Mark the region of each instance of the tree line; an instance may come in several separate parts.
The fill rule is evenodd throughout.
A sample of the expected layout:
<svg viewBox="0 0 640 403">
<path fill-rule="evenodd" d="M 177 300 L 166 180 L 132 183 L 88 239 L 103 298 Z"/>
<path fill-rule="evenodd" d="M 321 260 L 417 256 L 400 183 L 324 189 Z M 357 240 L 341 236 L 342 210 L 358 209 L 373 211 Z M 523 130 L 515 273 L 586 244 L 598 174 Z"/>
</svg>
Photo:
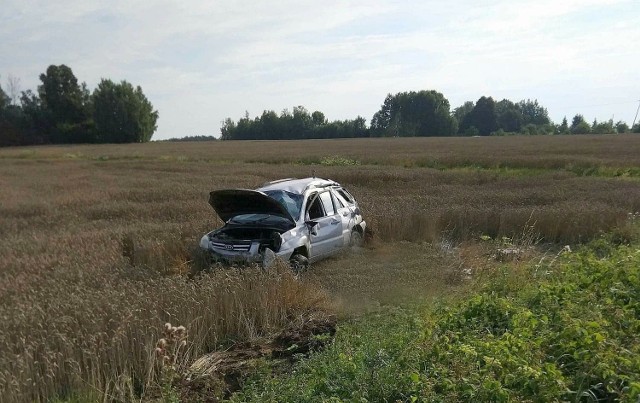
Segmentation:
<svg viewBox="0 0 640 403">
<path fill-rule="evenodd" d="M 570 125 L 565 117 L 560 124 L 553 123 L 549 117 L 547 109 L 534 100 L 527 99 L 516 102 L 506 99 L 497 102 L 491 97 L 482 96 L 476 102 L 468 101 L 451 111 L 449 102 L 442 93 L 430 90 L 388 94 L 377 112 L 373 116 L 368 127 L 366 120 L 360 116 L 352 120 L 338 120 L 329 122 L 321 111 L 310 112 L 302 106 L 294 107 L 292 112 L 286 109 L 279 114 L 274 111 L 266 111 L 252 120 L 247 113 L 237 121 L 227 118 L 221 126 L 221 139 L 226 140 L 309 139 L 314 138 L 367 137 L 459 136 L 479 136 L 523 134 L 527 135 L 546 134 L 598 134 L 640 132 L 640 123 L 631 128 L 623 120 L 616 123 L 611 120 L 589 124 L 581 114 L 574 115 Z"/>
<path fill-rule="evenodd" d="M 270 139 L 301 139 L 324 138 L 367 137 L 368 132 L 366 120 L 360 116 L 352 120 L 334 121 L 330 123 L 322 112 L 316 111 L 310 114 L 304 106 L 295 106 L 291 112 L 285 108 L 279 115 L 274 111 L 264 111 L 262 115 L 250 120 L 248 112 L 236 122 L 229 118 L 224 121 L 221 130 L 221 139 L 225 140 Z"/>
<path fill-rule="evenodd" d="M 506 99 L 497 102 L 491 97 L 484 96 L 475 101 L 468 101 L 453 110 L 443 93 L 431 90 L 388 94 L 368 125 L 365 118 L 358 116 L 354 119 L 329 121 L 321 111 L 310 112 L 302 106 L 296 106 L 290 111 L 286 109 L 279 114 L 272 110 L 266 111 L 251 120 L 248 113 L 237 121 L 227 118 L 220 129 L 222 140 L 271 139 L 304 139 L 358 137 L 475 136 L 522 134 L 588 134 L 640 132 L 640 123 L 631 128 L 624 122 L 611 120 L 589 124 L 581 114 L 575 115 L 569 125 L 566 116 L 560 124 L 551 122 L 547 109 L 534 100 L 523 100 L 516 102 Z M 7 82 L 8 94 L 0 84 L 0 146 L 72 143 L 121 143 L 149 141 L 157 128 L 158 113 L 146 97 L 139 86 L 135 87 L 126 81 L 117 82 L 103 78 L 92 93 L 84 82 L 80 84 L 70 68 L 65 65 L 51 65 L 40 77 L 41 84 L 35 93 L 30 90 L 19 92 L 19 80 L 10 76 Z M 204 141 L 207 136 L 196 136 L 189 140 Z"/>
<path fill-rule="evenodd" d="M 44 144 L 94 143 L 124 143 L 149 141 L 157 128 L 158 113 L 146 97 L 140 86 L 135 87 L 126 81 L 116 82 L 109 79 L 102 79 L 95 90 L 91 93 L 85 83 L 79 84 L 70 67 L 64 65 L 52 65 L 39 77 L 41 82 L 35 94 L 32 90 L 19 91 L 19 81 L 12 77 L 8 78 L 8 95 L 0 84 L 0 146 Z"/>
</svg>

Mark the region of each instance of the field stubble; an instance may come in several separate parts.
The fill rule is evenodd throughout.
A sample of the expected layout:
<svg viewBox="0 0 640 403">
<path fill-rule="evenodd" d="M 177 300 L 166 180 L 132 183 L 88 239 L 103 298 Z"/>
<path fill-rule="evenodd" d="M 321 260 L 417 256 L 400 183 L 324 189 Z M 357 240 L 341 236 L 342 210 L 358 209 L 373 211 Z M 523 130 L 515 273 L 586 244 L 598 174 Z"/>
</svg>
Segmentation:
<svg viewBox="0 0 640 403">
<path fill-rule="evenodd" d="M 461 270 L 468 270 L 487 254 L 472 241 L 479 236 L 515 238 L 527 227 L 546 242 L 571 243 L 590 239 L 605 231 L 615 231 L 624 238 L 629 215 L 640 210 L 640 185 L 635 178 L 617 178 L 609 173 L 632 172 L 640 163 L 640 140 L 630 136 L 617 137 L 492 139 L 398 139 L 291 142 L 268 142 L 56 147 L 0 150 L 0 319 L 4 325 L 0 329 L 0 393 L 6 401 L 41 401 L 86 390 L 126 399 L 140 394 L 146 384 L 157 381 L 152 352 L 164 321 L 187 326 L 190 344 L 187 360 L 232 341 L 264 336 L 296 322 L 335 308 L 347 312 L 412 296 L 431 297 L 462 282 Z M 319 263 L 298 282 L 288 272 L 216 271 L 193 278 L 184 275 L 194 267 L 192 248 L 203 233 L 221 224 L 206 202 L 209 190 L 230 187 L 253 188 L 273 178 L 309 176 L 314 169 L 317 175 L 340 181 L 356 196 L 374 233 L 374 247 Z M 359 163 L 346 166 L 306 165 L 336 155 Z"/>
</svg>

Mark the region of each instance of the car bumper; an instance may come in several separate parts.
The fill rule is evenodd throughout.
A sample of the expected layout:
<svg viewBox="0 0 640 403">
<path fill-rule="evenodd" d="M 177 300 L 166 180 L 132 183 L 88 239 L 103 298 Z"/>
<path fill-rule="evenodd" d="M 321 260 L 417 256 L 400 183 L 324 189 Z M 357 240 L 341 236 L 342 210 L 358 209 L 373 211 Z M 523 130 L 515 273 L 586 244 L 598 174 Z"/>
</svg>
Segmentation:
<svg viewBox="0 0 640 403">
<path fill-rule="evenodd" d="M 224 249 L 213 246 L 211 242 L 203 237 L 200 247 L 207 252 L 213 261 L 226 264 L 260 264 L 266 267 L 271 266 L 275 261 L 278 258 L 286 262 L 289 260 L 293 252 L 293 249 L 286 249 L 275 252 L 268 248 L 263 251 L 259 251 L 259 242 L 253 242 L 248 251 L 237 251 Z"/>
</svg>

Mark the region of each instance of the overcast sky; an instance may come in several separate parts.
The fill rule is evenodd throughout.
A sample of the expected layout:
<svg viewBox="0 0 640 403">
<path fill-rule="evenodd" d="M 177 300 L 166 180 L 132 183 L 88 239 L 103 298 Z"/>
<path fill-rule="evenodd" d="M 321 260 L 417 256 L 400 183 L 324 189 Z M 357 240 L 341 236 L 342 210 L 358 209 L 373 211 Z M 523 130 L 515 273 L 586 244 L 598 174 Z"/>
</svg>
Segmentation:
<svg viewBox="0 0 640 403">
<path fill-rule="evenodd" d="M 454 107 L 484 95 L 516 101 L 526 98 L 538 99 L 556 122 L 580 112 L 588 119 L 633 121 L 640 96 L 640 3 L 636 0 L 580 0 L 408 1 L 376 0 L 360 1 L 221 1 L 187 0 L 180 1 L 92 0 L 0 0 L 0 72 L 4 89 L 8 74 L 21 78 L 21 89 L 36 89 L 39 75 L 51 64 L 67 64 L 80 81 L 86 81 L 92 90 L 102 77 L 139 84 L 160 115 L 155 139 L 196 135 L 219 135 L 220 122 L 228 116 L 237 121 L 247 110 L 253 118 L 266 109 L 279 111 L 301 104 L 311 111 L 322 110 L 329 120 L 364 117 L 369 121 L 379 108 L 386 94 L 413 90 L 434 89 L 443 93 Z"/>
</svg>

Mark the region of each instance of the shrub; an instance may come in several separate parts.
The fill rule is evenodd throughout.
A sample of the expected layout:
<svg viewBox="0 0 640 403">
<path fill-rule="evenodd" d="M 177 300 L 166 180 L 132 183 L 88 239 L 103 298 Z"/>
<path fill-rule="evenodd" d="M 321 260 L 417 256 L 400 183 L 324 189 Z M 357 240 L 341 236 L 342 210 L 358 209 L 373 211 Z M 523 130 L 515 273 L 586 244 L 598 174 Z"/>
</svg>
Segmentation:
<svg viewBox="0 0 640 403">
<path fill-rule="evenodd" d="M 328 156 L 321 159 L 320 162 L 321 165 L 336 166 L 345 166 L 360 165 L 360 162 L 357 160 L 345 157 L 339 156 Z"/>
<path fill-rule="evenodd" d="M 563 252 L 546 264 L 533 264 L 524 271 L 500 271 L 485 279 L 475 295 L 452 302 L 445 301 L 435 307 L 392 309 L 360 319 L 340 328 L 334 346 L 298 365 L 290 375 L 255 378 L 235 400 L 310 401 L 335 399 L 385 401 L 638 401 L 640 390 L 640 303 L 636 297 L 640 292 L 640 252 L 637 245 L 616 247 L 597 241 L 577 253 Z"/>
</svg>

